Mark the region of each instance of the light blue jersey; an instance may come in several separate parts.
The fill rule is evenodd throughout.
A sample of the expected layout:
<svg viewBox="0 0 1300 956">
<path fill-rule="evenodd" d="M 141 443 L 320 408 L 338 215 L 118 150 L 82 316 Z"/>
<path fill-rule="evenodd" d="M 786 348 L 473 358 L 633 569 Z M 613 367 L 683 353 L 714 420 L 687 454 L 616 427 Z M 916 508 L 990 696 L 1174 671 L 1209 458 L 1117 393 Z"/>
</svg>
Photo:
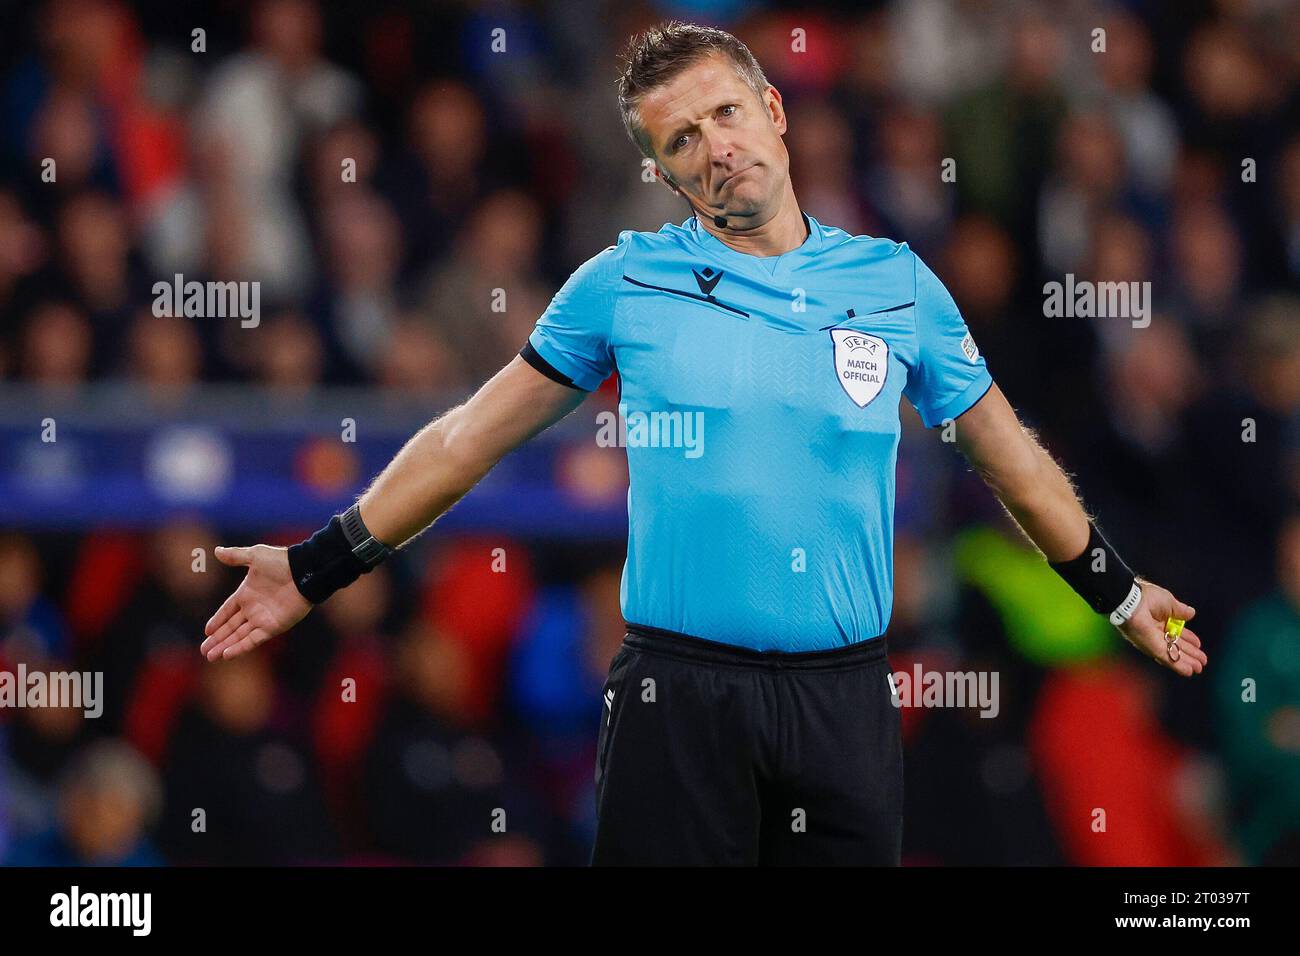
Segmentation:
<svg viewBox="0 0 1300 956">
<path fill-rule="evenodd" d="M 929 428 L 963 414 L 987 392 L 993 382 L 950 294 L 905 243 L 848 234 L 805 215 L 809 233 L 801 246 L 780 256 L 756 257 L 733 250 L 690 219 L 654 233 L 630 231 L 574 271 L 539 320 L 523 353 L 542 372 L 589 391 L 616 370 L 621 384 L 619 421 L 630 471 L 628 552 L 622 580 L 622 609 L 626 621 L 762 651 L 822 651 L 883 635 L 892 612 L 894 479 L 900 432 L 899 401 L 904 394 Z"/>
</svg>

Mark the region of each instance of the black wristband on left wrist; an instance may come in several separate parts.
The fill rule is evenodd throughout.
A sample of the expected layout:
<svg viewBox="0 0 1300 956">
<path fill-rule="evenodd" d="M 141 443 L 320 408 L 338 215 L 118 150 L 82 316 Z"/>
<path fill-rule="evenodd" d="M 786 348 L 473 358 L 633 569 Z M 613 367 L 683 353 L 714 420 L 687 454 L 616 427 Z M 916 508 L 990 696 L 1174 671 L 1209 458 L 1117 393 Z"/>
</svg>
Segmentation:
<svg viewBox="0 0 1300 956">
<path fill-rule="evenodd" d="M 1121 606 L 1129 596 L 1136 577 L 1134 573 L 1104 538 L 1094 523 L 1089 522 L 1090 534 L 1086 547 L 1078 557 L 1067 561 L 1048 563 L 1097 613 L 1109 614 Z"/>
</svg>

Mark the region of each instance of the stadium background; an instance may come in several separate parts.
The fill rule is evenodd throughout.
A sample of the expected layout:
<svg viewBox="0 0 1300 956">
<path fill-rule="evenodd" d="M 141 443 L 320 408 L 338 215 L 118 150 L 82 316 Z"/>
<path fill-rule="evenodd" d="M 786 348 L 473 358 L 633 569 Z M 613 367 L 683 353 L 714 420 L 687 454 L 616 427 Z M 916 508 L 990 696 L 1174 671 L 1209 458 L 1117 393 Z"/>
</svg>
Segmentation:
<svg viewBox="0 0 1300 956">
<path fill-rule="evenodd" d="M 659 184 L 647 183 L 614 106 L 615 54 L 627 35 L 669 14 L 720 24 L 746 40 L 786 99 L 795 189 L 808 213 L 847 230 L 909 241 L 950 287 L 1004 392 L 1073 475 L 1109 537 L 1135 567 L 1192 603 L 1211 663 L 1205 678 L 1182 682 L 1135 655 L 1019 543 L 978 478 L 905 407 L 899 478 L 896 603 L 889 636 L 894 667 L 998 671 L 1001 711 L 907 710 L 905 863 L 1197 864 L 1300 861 L 1300 533 L 1296 425 L 1300 399 L 1300 5 L 1266 0 L 1136 2 L 650 3 L 134 3 L 64 0 L 0 8 L 0 441 L 0 668 L 89 669 L 105 673 L 104 716 L 54 709 L 0 710 L 0 861 L 7 863 L 584 863 L 593 827 L 592 765 L 604 670 L 618 642 L 625 457 L 594 442 L 596 412 L 613 404 L 611 383 L 568 421 L 515 455 L 408 552 L 334 598 L 286 637 L 238 661 L 205 667 L 196 651 L 204 622 L 239 578 L 210 557 L 215 543 L 292 543 L 349 500 L 409 434 L 508 361 L 568 272 L 628 228 L 653 230 L 690 213 Z M 1065 278 L 1152 282 L 1156 316 L 1144 330 L 1123 319 L 1044 318 L 1042 284 Z M 153 315 L 151 284 L 174 276 L 261 282 L 261 323 Z M 495 807 L 507 810 L 507 835 L 488 831 Z M 1242 678 L 1257 681 L 1258 702 L 1241 702 Z M 956 183 L 941 181 L 943 159 L 956 159 Z M 1092 52 L 1094 28 L 1106 29 L 1107 52 Z"/>
</svg>

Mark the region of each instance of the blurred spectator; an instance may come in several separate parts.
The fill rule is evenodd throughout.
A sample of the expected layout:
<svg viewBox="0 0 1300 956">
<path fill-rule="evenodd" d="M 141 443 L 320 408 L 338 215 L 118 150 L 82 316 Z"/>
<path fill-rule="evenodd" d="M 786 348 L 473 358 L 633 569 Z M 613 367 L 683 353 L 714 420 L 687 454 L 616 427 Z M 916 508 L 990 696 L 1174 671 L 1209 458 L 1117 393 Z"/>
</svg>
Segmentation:
<svg viewBox="0 0 1300 956">
<path fill-rule="evenodd" d="M 1184 409 L 1198 397 L 1198 369 L 1194 357 L 1180 328 L 1163 315 L 1156 315 L 1149 328 L 1128 337 L 1124 348 L 1112 354 L 1108 372 L 1109 413 L 1111 425 L 1127 444 L 1146 460 L 1142 465 L 1143 472 L 1154 475 L 1160 468 L 1159 456 L 1177 440 Z"/>
<path fill-rule="evenodd" d="M 792 181 L 798 184 L 800 200 L 808 212 L 822 222 L 837 223 L 852 235 L 865 232 L 865 218 L 857 200 L 852 148 L 852 134 L 842 114 L 828 103 L 814 100 L 787 105 L 800 119 L 787 132 Z"/>
<path fill-rule="evenodd" d="M 276 694 L 269 655 L 246 655 L 201 669 L 198 701 L 182 713 L 163 765 L 167 789 L 162 841 L 169 858 L 179 863 L 267 865 L 319 862 L 334 855 L 336 842 L 320 794 L 316 769 L 300 740 L 281 729 L 275 720 Z"/>
<path fill-rule="evenodd" d="M 371 193 L 350 191 L 336 198 L 323 212 L 327 269 L 327 284 L 320 297 L 324 313 L 321 318 L 342 361 L 357 375 L 369 377 L 389 334 L 391 322 L 399 304 L 397 282 L 401 258 L 401 235 L 398 220 L 386 201 Z"/>
<path fill-rule="evenodd" d="M 1225 209 L 1211 202 L 1193 201 L 1184 204 L 1174 211 L 1170 241 L 1173 270 L 1172 282 L 1179 310 L 1201 337 L 1203 351 L 1209 354 L 1220 354 L 1225 345 L 1240 314 L 1239 294 L 1242 271 L 1242 248 L 1236 229 Z"/>
<path fill-rule="evenodd" d="M 298 642 L 280 658 L 280 676 L 290 686 L 312 694 L 313 746 L 337 829 L 350 847 L 360 852 L 370 848 L 361 769 L 390 695 L 389 653 L 394 642 L 388 631 L 392 608 L 392 586 L 388 567 L 381 567 L 364 576 L 321 608 L 328 625 L 324 648 L 316 641 Z"/>
<path fill-rule="evenodd" d="M 171 647 L 193 651 L 228 579 L 211 555 L 217 540 L 209 527 L 190 521 L 173 521 L 158 529 L 148 541 L 147 572 L 129 600 L 106 627 L 90 658 L 95 669 L 104 672 L 104 712 L 98 723 L 111 732 L 120 729 L 135 698 L 135 687 L 142 668 L 151 657 Z M 205 570 L 196 570 L 195 550 L 202 552 Z"/>
<path fill-rule="evenodd" d="M 474 729 L 467 714 L 468 664 L 464 648 L 422 625 L 408 630 L 399 648 L 395 669 L 399 683 L 380 723 L 364 774 L 371 829 L 378 849 L 398 860 L 445 864 L 468 862 L 471 854 L 485 852 L 501 834 L 519 834 L 523 814 L 508 783 L 505 756 L 494 741 Z M 525 861 L 536 862 L 535 851 L 527 841 L 518 847 Z M 493 830 L 494 822 L 506 830 Z"/>
<path fill-rule="evenodd" d="M 377 362 L 378 384 L 396 394 L 413 395 L 447 392 L 464 392 L 472 385 L 460 365 L 460 360 L 432 326 L 417 314 L 407 313 L 396 318 L 386 345 Z"/>
<path fill-rule="evenodd" d="M 7 813 L 19 838 L 49 824 L 50 809 L 43 797 L 86 733 L 85 711 L 71 706 L 0 708 L 0 763 L 6 763 Z M 29 672 L 65 670 L 72 657 L 62 612 L 43 590 L 45 584 L 41 558 L 31 540 L 19 534 L 0 535 L 0 669 L 14 682 L 21 666 Z"/>
<path fill-rule="evenodd" d="M 27 215 L 17 197 L 11 192 L 0 190 L 0 331 L 0 349 L 3 347 L 10 330 L 18 325 L 24 306 L 23 286 L 39 268 L 47 252 L 45 235 Z M 5 376 L 6 369 L 0 363 L 0 380 Z"/>
<path fill-rule="evenodd" d="M 1041 354 L 1042 338 L 1050 336 L 1055 342 L 1068 337 L 1070 330 L 1046 324 L 1061 321 L 1043 318 L 1041 302 L 1035 302 L 1019 314 L 1016 292 L 1021 276 L 1021 253 L 1006 230 L 985 216 L 965 216 L 956 221 L 946 235 L 946 244 L 931 265 L 959 304 L 973 338 L 990 364 L 990 370 L 1013 405 L 1028 402 L 1041 409 L 1047 382 L 1036 372 L 1034 356 Z M 1057 357 L 1064 373 L 1086 363 L 1087 351 L 1069 351 Z"/>
<path fill-rule="evenodd" d="M 428 85 L 416 95 L 409 109 L 406 149 L 395 158 L 386 173 L 390 199 L 402 219 L 403 231 L 408 238 L 404 271 L 408 276 L 445 256 L 455 235 L 459 232 L 483 191 L 483 165 L 488 144 L 488 127 L 481 104 L 473 90 L 459 82 L 444 80 Z"/>
<path fill-rule="evenodd" d="M 1009 28 L 1010 46 L 1006 75 L 994 75 L 987 86 L 964 90 L 953 102 L 946 122 L 952 157 L 956 158 L 958 192 L 965 204 L 1022 233 L 1032 219 L 1032 204 L 1040 184 L 1052 166 L 1051 153 L 1066 106 L 1058 81 L 1063 41 L 1058 25 L 1033 7 L 1020 7 L 1017 21 Z"/>
<path fill-rule="evenodd" d="M 297 313 L 284 313 L 270 318 L 258 333 L 255 362 L 259 381 L 283 397 L 307 397 L 318 387 L 322 379 L 325 359 L 324 349 L 317 329 Z"/>
<path fill-rule="evenodd" d="M 202 365 L 201 342 L 190 320 L 173 316 L 154 316 L 151 312 L 140 311 L 130 326 L 127 345 L 126 370 L 129 379 L 145 387 L 156 400 L 183 398 L 187 391 L 198 383 Z"/>
<path fill-rule="evenodd" d="M 907 95 L 928 100 L 948 100 L 964 91 L 991 81 L 1005 65 L 1012 8 L 999 6 L 977 9 L 956 0 L 921 0 L 921 2 L 892 4 L 889 9 L 893 52 L 890 65 L 897 71 L 898 85 Z"/>
<path fill-rule="evenodd" d="M 69 658 L 71 653 L 62 613 L 46 592 L 40 556 L 31 540 L 23 535 L 8 533 L 0 535 L 0 664 L 33 658 Z"/>
<path fill-rule="evenodd" d="M 50 169 L 53 173 L 50 194 L 67 195 L 83 188 L 99 188 L 116 192 L 116 176 L 104 131 L 100 127 L 94 103 L 87 93 L 66 87 L 55 87 L 45 99 L 35 116 L 32 141 L 28 158 L 29 173 Z"/>
<path fill-rule="evenodd" d="M 1220 742 L 1228 774 L 1237 840 L 1249 864 L 1300 865 L 1300 709 L 1300 513 L 1294 513 L 1283 526 L 1278 545 L 1276 591 L 1244 611 L 1233 624 L 1213 675 Z"/>
<path fill-rule="evenodd" d="M 923 256 L 933 256 L 935 248 L 952 222 L 955 204 L 952 193 L 943 179 L 941 150 L 942 132 L 938 117 L 929 111 L 900 109 L 889 112 L 881 118 L 879 148 L 882 154 L 878 162 L 871 165 L 865 180 L 865 192 L 883 220 L 879 235 L 909 235 L 909 243 Z M 844 221 L 844 215 L 817 214 L 820 222 L 837 223 Z M 811 152 L 801 143 L 794 147 L 792 161 Z M 817 182 L 820 173 L 796 179 L 802 195 L 804 181 Z M 839 161 L 848 161 L 850 154 L 846 144 L 833 145 L 843 151 L 838 154 Z M 846 225 L 840 227 L 853 234 L 869 230 Z M 800 168 L 820 170 L 820 164 L 810 163 Z"/>
<path fill-rule="evenodd" d="M 1121 205 L 1127 180 L 1122 139 L 1109 117 L 1100 113 L 1075 113 L 1066 119 L 1057 142 L 1059 172 L 1045 183 L 1039 217 L 1039 242 L 1046 272 L 1052 276 L 1081 271 L 1097 219 L 1111 209 Z"/>
<path fill-rule="evenodd" d="M 61 209 L 58 229 L 60 252 L 71 287 L 84 307 L 99 321 L 108 323 L 119 319 L 129 306 L 133 291 L 129 266 L 130 238 L 127 224 L 119 206 L 105 195 L 89 193 L 73 198 Z"/>
<path fill-rule="evenodd" d="M 59 389 L 67 389 L 83 384 L 88 376 L 93 343 L 92 329 L 85 316 L 68 303 L 48 302 L 33 311 L 26 324 L 20 367 L 24 377 L 31 382 Z"/>
<path fill-rule="evenodd" d="M 211 270 L 223 278 L 260 278 L 267 297 L 292 297 L 307 292 L 312 272 L 309 236 L 291 190 L 296 151 L 308 138 L 353 114 L 360 106 L 361 91 L 353 78 L 321 57 L 321 15 L 309 0 L 261 0 L 253 9 L 251 50 L 233 56 L 216 69 L 194 118 L 197 149 L 208 154 L 202 188 L 217 202 L 213 210 L 221 215 L 209 225 L 226 233 L 239 247 L 213 255 Z"/>
<path fill-rule="evenodd" d="M 1242 603 L 1258 597 L 1272 575 L 1270 544 L 1296 499 L 1295 472 L 1296 427 L 1300 417 L 1300 299 L 1278 297 L 1263 303 L 1251 314 L 1231 364 L 1242 370 L 1241 375 L 1224 379 L 1188 408 L 1184 482 L 1195 495 L 1185 508 L 1214 543 L 1219 561 L 1199 561 L 1198 584 L 1218 595 L 1210 610 L 1226 615 L 1215 623 L 1224 627 Z"/>
<path fill-rule="evenodd" d="M 1154 53 L 1148 29 L 1137 17 L 1117 9 L 1106 21 L 1106 53 L 1096 58 L 1105 88 L 1103 100 L 1124 141 L 1125 161 L 1136 189 L 1153 196 L 1163 194 L 1169 185 L 1179 142 L 1179 134 L 1173 111 L 1150 87 L 1153 69 Z"/>
<path fill-rule="evenodd" d="M 1285 92 L 1285 87 L 1274 83 L 1269 75 L 1267 58 L 1258 55 L 1240 24 L 1225 19 L 1201 25 L 1188 41 L 1183 58 L 1183 81 L 1200 116 L 1188 126 L 1197 130 L 1201 143 L 1218 147 L 1229 155 L 1248 155 L 1241 148 L 1268 110 L 1278 103 Z"/>
<path fill-rule="evenodd" d="M 1090 246 L 1082 275 L 1096 283 L 1126 283 L 1151 281 L 1144 278 L 1155 274 L 1152 236 L 1137 218 L 1117 212 L 1110 212 L 1097 217 L 1090 230 Z M 1143 333 L 1145 329 L 1134 330 L 1133 315 L 1125 316 L 1098 316 L 1090 320 L 1100 344 L 1109 350 L 1122 350 L 1128 347 L 1129 340 Z M 1152 299 L 1163 294 L 1166 290 L 1152 288 Z"/>
<path fill-rule="evenodd" d="M 454 258 L 428 278 L 423 307 L 453 347 L 472 382 L 482 383 L 518 353 L 549 298 L 538 273 L 542 223 L 537 205 L 521 192 L 508 191 L 492 194 L 475 211 L 457 244 Z"/>
<path fill-rule="evenodd" d="M 308 172 L 311 186 L 313 205 L 307 210 L 310 214 L 328 206 L 330 201 L 352 190 L 352 185 L 371 185 L 375 175 L 380 155 L 380 146 L 374 133 L 359 121 L 348 119 L 324 131 L 315 141 L 306 158 L 310 165 Z"/>
<path fill-rule="evenodd" d="M 140 755 L 119 740 L 104 740 L 89 746 L 71 763 L 59 786 L 58 826 L 16 846 L 9 865 L 30 866 L 159 866 L 165 862 L 148 837 L 161 805 L 161 786 L 155 771 Z"/>
<path fill-rule="evenodd" d="M 541 590 L 512 650 L 509 674 L 510 710 L 528 727 L 535 742 L 535 773 L 544 779 L 552 813 L 565 821 L 569 829 L 569 851 L 575 863 L 586 863 L 582 851 L 574 851 L 573 845 L 588 846 L 594 837 L 595 807 L 590 785 L 595 756 L 593 729 L 602 717 L 597 705 L 609 665 L 625 633 L 619 603 L 621 567 L 618 563 L 598 563 L 573 586 L 558 584 Z"/>
</svg>

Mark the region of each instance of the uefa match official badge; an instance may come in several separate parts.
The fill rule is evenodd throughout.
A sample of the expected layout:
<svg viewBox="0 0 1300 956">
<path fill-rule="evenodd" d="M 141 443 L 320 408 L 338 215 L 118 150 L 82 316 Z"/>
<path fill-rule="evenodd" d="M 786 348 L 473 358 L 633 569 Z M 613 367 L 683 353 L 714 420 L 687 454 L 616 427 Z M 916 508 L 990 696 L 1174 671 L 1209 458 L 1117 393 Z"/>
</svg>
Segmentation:
<svg viewBox="0 0 1300 956">
<path fill-rule="evenodd" d="M 865 407 L 879 394 L 887 377 L 889 348 L 886 342 L 877 336 L 851 329 L 833 328 L 829 330 L 834 343 L 834 357 L 836 376 L 848 396 L 860 407 Z"/>
</svg>

